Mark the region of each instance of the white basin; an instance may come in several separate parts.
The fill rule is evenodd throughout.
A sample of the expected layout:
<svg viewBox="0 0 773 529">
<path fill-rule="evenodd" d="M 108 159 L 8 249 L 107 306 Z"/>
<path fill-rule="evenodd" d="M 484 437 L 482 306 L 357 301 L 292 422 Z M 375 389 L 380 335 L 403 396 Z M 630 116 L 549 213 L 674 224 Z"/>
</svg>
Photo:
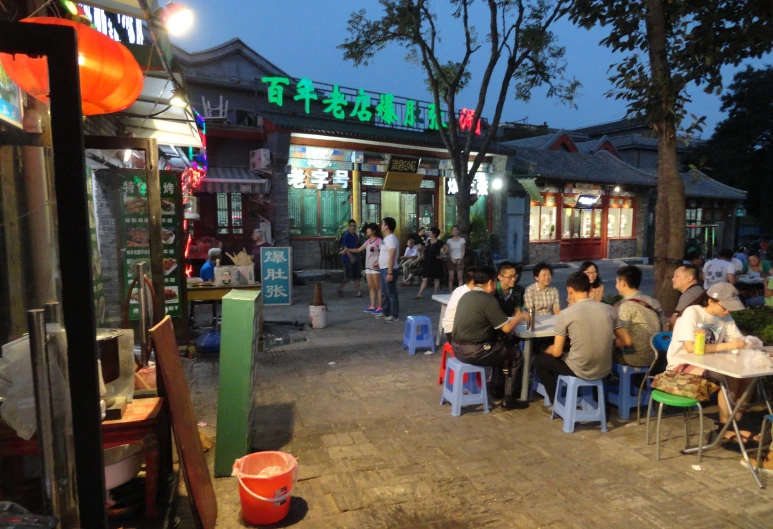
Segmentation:
<svg viewBox="0 0 773 529">
<path fill-rule="evenodd" d="M 135 478 L 141 469 L 142 461 L 142 446 L 135 444 L 126 444 L 110 448 L 104 450 L 105 478 L 105 488 L 109 490 L 119 486 Z"/>
</svg>

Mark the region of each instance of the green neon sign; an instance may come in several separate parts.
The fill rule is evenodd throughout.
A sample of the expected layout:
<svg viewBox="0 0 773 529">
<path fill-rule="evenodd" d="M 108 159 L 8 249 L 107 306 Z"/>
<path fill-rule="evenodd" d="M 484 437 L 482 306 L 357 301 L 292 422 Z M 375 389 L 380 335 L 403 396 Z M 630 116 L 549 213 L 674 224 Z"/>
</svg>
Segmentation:
<svg viewBox="0 0 773 529">
<path fill-rule="evenodd" d="M 381 94 L 379 102 L 376 108 L 376 117 L 381 119 L 385 124 L 390 125 L 398 121 L 398 117 L 395 111 L 394 102 L 394 96 L 391 94 Z"/>
<path fill-rule="evenodd" d="M 304 101 L 305 111 L 306 115 L 310 113 L 310 100 L 318 100 L 318 97 L 313 86 L 313 82 L 305 78 L 301 78 L 296 85 L 297 95 L 293 98 L 295 101 L 302 100 Z"/>
<path fill-rule="evenodd" d="M 269 84 L 268 91 L 268 99 L 269 103 L 277 104 L 279 107 L 283 107 L 283 92 L 284 86 L 289 86 L 289 79 L 285 77 L 262 77 L 261 82 Z"/>
<path fill-rule="evenodd" d="M 334 89 L 330 94 L 330 98 L 322 100 L 322 103 L 328 106 L 323 111 L 326 113 L 332 113 L 333 116 L 338 119 L 345 119 L 345 114 L 344 107 L 348 106 L 348 101 L 346 101 L 344 94 L 340 92 L 338 85 L 334 85 Z"/>
</svg>

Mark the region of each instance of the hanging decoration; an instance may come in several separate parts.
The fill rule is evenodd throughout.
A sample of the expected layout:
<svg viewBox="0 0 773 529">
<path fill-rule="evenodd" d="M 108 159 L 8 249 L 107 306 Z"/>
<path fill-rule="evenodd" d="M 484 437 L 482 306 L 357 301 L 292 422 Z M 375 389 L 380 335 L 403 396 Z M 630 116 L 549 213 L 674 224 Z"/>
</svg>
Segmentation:
<svg viewBox="0 0 773 529">
<path fill-rule="evenodd" d="M 128 108 L 140 95 L 144 84 L 144 80 L 141 68 L 129 50 L 123 45 L 100 33 L 86 24 L 65 19 L 51 17 L 25 18 L 23 23 L 43 24 L 74 27 L 78 34 L 78 44 L 80 83 L 83 114 L 87 116 L 117 112 Z M 32 96 L 44 102 L 48 102 L 49 96 L 48 62 L 46 58 L 34 58 L 21 54 L 13 55 L 0 53 L 0 60 L 9 77 L 23 90 Z"/>
<path fill-rule="evenodd" d="M 201 140 L 202 146 L 198 153 L 194 154 L 192 147 L 189 147 L 188 157 L 192 165 L 184 171 L 181 177 L 182 179 L 183 201 L 184 209 L 189 201 L 195 200 L 193 194 L 198 188 L 202 180 L 206 175 L 208 166 L 206 150 L 207 145 L 206 134 L 206 123 L 202 115 L 192 108 L 194 115 L 196 124 Z M 193 228 L 189 229 L 189 219 L 184 219 L 184 231 L 188 233 L 185 246 L 184 257 L 187 260 L 193 238 Z M 187 263 L 185 271 L 188 277 L 192 276 L 193 269 L 191 265 Z"/>
</svg>

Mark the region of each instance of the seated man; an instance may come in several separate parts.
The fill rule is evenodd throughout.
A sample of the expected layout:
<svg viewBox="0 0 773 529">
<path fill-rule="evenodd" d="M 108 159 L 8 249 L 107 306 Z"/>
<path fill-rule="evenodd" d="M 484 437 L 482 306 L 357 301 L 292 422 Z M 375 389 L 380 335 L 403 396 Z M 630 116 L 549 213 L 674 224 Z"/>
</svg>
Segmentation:
<svg viewBox="0 0 773 529">
<path fill-rule="evenodd" d="M 411 237 L 409 237 L 406 243 L 404 255 L 400 257 L 399 264 L 403 270 L 403 277 L 406 278 L 410 275 L 410 268 L 417 262 L 418 256 L 418 248 L 415 244 L 415 240 Z"/>
<path fill-rule="evenodd" d="M 638 267 L 631 265 L 620 267 L 617 272 L 616 287 L 623 299 L 618 306 L 618 317 L 625 327 L 633 341 L 633 346 L 617 350 L 613 356 L 615 363 L 637 367 L 649 366 L 655 358 L 655 354 L 651 347 L 650 340 L 653 335 L 661 331 L 666 322 L 666 318 L 658 301 L 651 297 L 643 294 L 639 290 L 642 278 L 642 272 Z"/>
<path fill-rule="evenodd" d="M 590 282 L 587 276 L 581 273 L 574 273 L 567 279 L 567 290 L 569 298 L 573 300 L 573 304 L 559 314 L 556 319 L 554 343 L 546 352 L 536 355 L 534 362 L 540 379 L 552 402 L 555 398 L 558 375 L 574 376 L 587 380 L 601 379 L 611 373 L 613 345 L 630 346 L 633 342 L 611 306 L 589 299 Z M 563 353 L 567 336 L 570 341 L 569 353 Z"/>
<path fill-rule="evenodd" d="M 557 289 L 550 285 L 552 278 L 552 269 L 549 264 L 542 262 L 534 266 L 533 273 L 536 282 L 525 289 L 524 296 L 524 305 L 526 309 L 536 308 L 536 315 L 546 315 L 559 314 L 560 308 L 559 294 Z"/>
<path fill-rule="evenodd" d="M 520 277 L 519 270 L 510 261 L 504 261 L 499 265 L 498 272 L 498 281 L 495 295 L 504 313 L 509 317 L 519 313 L 522 309 L 524 305 L 524 295 L 525 289 L 521 286 L 517 284 Z"/>
<path fill-rule="evenodd" d="M 403 272 L 404 280 L 401 284 L 401 286 L 408 286 L 412 284 L 414 275 L 420 275 L 424 259 L 425 242 L 421 241 L 415 246 L 416 250 L 416 258 L 407 262 L 407 267 L 404 267 Z"/>
<path fill-rule="evenodd" d="M 211 248 L 208 253 L 208 261 L 204 264 L 200 270 L 200 278 L 205 281 L 214 281 L 214 269 L 218 260 L 221 258 L 221 250 L 218 248 Z"/>
<path fill-rule="evenodd" d="M 443 329 L 448 343 L 452 343 L 452 334 L 455 316 L 458 304 L 463 295 L 471 291 L 474 286 L 474 276 L 477 271 L 477 267 L 470 267 L 465 272 L 465 284 L 456 288 L 453 292 L 444 313 L 442 321 Z"/>
<path fill-rule="evenodd" d="M 681 294 L 674 312 L 669 321 L 671 328 L 673 328 L 677 319 L 686 308 L 693 305 L 700 304 L 705 296 L 705 291 L 699 281 L 700 277 L 700 273 L 699 269 L 692 265 L 688 264 L 679 267 L 674 273 L 672 280 L 672 285 L 674 289 L 679 291 Z"/>
<path fill-rule="evenodd" d="M 517 316 L 508 319 L 502 311 L 493 295 L 496 283 L 496 273 L 492 267 L 476 268 L 473 279 L 473 289 L 461 296 L 456 309 L 452 333 L 452 344 L 455 355 L 460 361 L 474 365 L 494 367 L 492 395 L 505 394 L 506 400 L 519 393 L 517 386 L 517 373 L 522 363 L 521 351 L 516 347 L 506 347 L 500 337 L 511 332 L 523 317 Z M 523 403 L 519 404 L 511 403 L 516 407 L 525 407 Z"/>
</svg>

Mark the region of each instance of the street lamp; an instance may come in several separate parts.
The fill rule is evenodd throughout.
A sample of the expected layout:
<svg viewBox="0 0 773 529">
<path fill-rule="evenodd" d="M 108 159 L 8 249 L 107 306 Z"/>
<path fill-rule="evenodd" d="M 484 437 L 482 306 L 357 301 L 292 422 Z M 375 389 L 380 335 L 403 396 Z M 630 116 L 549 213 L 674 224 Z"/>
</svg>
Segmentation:
<svg viewBox="0 0 773 529">
<path fill-rule="evenodd" d="M 502 178 L 494 178 L 491 184 L 493 190 L 498 190 L 502 189 L 503 185 L 503 182 Z"/>
<path fill-rule="evenodd" d="M 155 15 L 163 24 L 169 34 L 173 36 L 180 36 L 184 34 L 193 26 L 194 18 L 193 11 L 188 7 L 182 4 L 174 2 L 169 2 L 165 7 L 158 10 Z"/>
</svg>

